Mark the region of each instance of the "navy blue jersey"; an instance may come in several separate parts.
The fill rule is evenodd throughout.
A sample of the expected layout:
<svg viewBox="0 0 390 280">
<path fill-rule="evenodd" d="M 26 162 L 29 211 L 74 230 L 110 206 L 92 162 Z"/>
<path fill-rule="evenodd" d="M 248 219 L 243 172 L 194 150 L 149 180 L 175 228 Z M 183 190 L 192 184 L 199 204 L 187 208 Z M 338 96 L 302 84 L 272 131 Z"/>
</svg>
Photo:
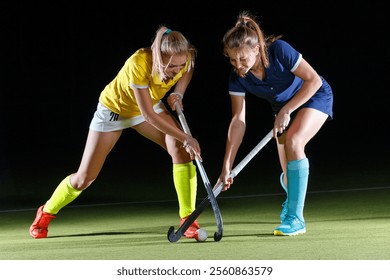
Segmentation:
<svg viewBox="0 0 390 280">
<path fill-rule="evenodd" d="M 286 42 L 279 39 L 272 43 L 268 49 L 269 63 L 269 67 L 265 69 L 266 74 L 264 80 L 260 80 L 249 71 L 245 77 L 241 77 L 232 70 L 229 80 L 228 90 L 231 95 L 245 96 L 246 92 L 266 100 L 271 104 L 273 114 L 277 114 L 280 110 L 297 92 L 302 86 L 303 80 L 296 76 L 292 73 L 298 66 L 302 59 L 302 55 Z M 333 114 L 332 108 L 333 102 L 333 95 L 331 87 L 322 76 L 322 85 L 318 90 L 301 108 L 307 107 L 316 109 L 327 114 L 332 118 Z"/>
</svg>

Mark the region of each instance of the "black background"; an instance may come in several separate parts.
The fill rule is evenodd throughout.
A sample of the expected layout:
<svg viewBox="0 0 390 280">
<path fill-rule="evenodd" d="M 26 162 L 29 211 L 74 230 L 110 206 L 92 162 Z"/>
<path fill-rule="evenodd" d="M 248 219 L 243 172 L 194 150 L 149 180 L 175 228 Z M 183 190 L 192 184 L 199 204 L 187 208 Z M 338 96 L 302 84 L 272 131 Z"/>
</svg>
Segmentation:
<svg viewBox="0 0 390 280">
<path fill-rule="evenodd" d="M 388 185 L 390 168 L 388 147 L 389 107 L 388 89 L 385 85 L 390 60 L 387 40 L 389 21 L 384 2 L 356 1 L 339 5 L 339 1 L 313 2 L 241 1 L 228 5 L 200 1 L 186 2 L 165 2 L 158 5 L 126 3 L 121 1 L 72 3 L 65 1 L 38 3 L 23 1 L 1 2 L 1 75 L 0 194 L 2 203 L 35 205 L 46 199 L 61 179 L 77 169 L 83 151 L 89 124 L 96 107 L 100 91 L 111 81 L 128 57 L 140 47 L 150 46 L 155 32 L 160 24 L 165 24 L 172 29 L 181 30 L 198 49 L 195 73 L 184 100 L 185 114 L 193 135 L 201 142 L 203 160 L 211 181 L 216 180 L 221 166 L 227 129 L 230 119 L 230 102 L 227 90 L 227 81 L 230 65 L 221 52 L 222 35 L 234 24 L 239 11 L 248 10 L 257 16 L 267 34 L 282 34 L 331 85 L 334 92 L 334 120 L 328 122 L 307 147 L 314 184 L 312 189 Z M 99 185 L 94 195 L 106 201 L 114 200 L 149 199 L 158 187 L 167 190 L 161 197 L 174 197 L 170 159 L 166 152 L 129 129 L 125 131 L 109 157 L 99 178 L 94 184 Z M 272 127 L 269 105 L 249 95 L 247 116 L 248 128 L 238 159 L 243 157 Z M 277 182 L 280 171 L 274 142 L 249 164 L 240 180 L 244 183 L 259 176 Z M 118 189 L 137 190 L 136 182 L 151 183 L 137 196 L 118 195 Z"/>
</svg>

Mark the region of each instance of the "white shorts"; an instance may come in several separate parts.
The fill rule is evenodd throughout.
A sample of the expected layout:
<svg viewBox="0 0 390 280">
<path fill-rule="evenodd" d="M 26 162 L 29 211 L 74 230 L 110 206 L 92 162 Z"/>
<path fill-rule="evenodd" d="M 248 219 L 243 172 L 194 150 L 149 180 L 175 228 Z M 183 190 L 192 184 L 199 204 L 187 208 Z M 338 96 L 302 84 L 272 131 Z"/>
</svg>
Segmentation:
<svg viewBox="0 0 390 280">
<path fill-rule="evenodd" d="M 124 117 L 118 114 L 113 112 L 109 109 L 99 102 L 97 106 L 97 110 L 95 112 L 89 128 L 92 130 L 102 132 L 107 132 L 121 130 L 132 127 L 141 123 L 145 121 L 144 117 L 141 115 L 132 118 Z M 153 106 L 153 108 L 156 113 L 160 113 L 167 110 L 161 100 L 160 102 Z"/>
</svg>

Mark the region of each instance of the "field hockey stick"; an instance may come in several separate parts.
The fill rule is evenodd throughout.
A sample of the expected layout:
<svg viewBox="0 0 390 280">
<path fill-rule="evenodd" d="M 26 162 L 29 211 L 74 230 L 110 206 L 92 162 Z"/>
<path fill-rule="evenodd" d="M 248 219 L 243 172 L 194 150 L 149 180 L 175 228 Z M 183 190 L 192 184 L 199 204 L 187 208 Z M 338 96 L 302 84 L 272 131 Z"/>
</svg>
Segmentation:
<svg viewBox="0 0 390 280">
<path fill-rule="evenodd" d="M 188 217 L 189 218 L 185 221 L 189 223 L 185 229 L 183 222 L 182 227 L 181 225 L 175 234 L 173 225 L 169 230 L 168 233 L 168 238 L 172 243 L 175 239 L 177 241 L 187 229 L 192 222 L 195 221 L 198 216 L 207 208 L 210 203 L 209 199 L 205 198 L 198 206 L 192 214 Z M 238 175 L 241 171 L 252 159 L 256 155 L 273 137 L 273 129 L 248 153 L 248 155 L 231 171 L 230 176 L 232 179 Z M 221 193 L 223 186 L 223 182 L 221 182 L 213 189 L 213 193 L 215 198 Z"/>
<path fill-rule="evenodd" d="M 221 215 L 219 207 L 213 192 L 213 189 L 207 175 L 202 163 L 197 156 L 195 159 L 197 165 L 205 187 L 208 195 L 208 199 L 210 202 L 213 210 L 217 225 L 218 231 L 214 233 L 214 240 L 217 241 L 221 240 L 223 233 L 223 224 Z M 189 227 L 193 223 L 195 219 L 193 220 L 189 220 L 187 219 L 182 225 L 176 233 L 172 234 L 168 234 L 169 241 L 174 242 L 180 239 L 181 237 Z M 178 102 L 176 102 L 175 106 L 178 117 L 183 129 L 187 134 L 191 135 L 189 127 L 183 112 Z"/>
<path fill-rule="evenodd" d="M 229 177 L 233 179 L 234 178 L 238 175 L 241 171 L 253 158 L 273 137 L 273 128 L 247 155 L 231 172 Z M 222 182 L 215 187 L 213 192 L 215 196 L 218 196 L 222 190 L 223 186 L 223 182 Z"/>
</svg>

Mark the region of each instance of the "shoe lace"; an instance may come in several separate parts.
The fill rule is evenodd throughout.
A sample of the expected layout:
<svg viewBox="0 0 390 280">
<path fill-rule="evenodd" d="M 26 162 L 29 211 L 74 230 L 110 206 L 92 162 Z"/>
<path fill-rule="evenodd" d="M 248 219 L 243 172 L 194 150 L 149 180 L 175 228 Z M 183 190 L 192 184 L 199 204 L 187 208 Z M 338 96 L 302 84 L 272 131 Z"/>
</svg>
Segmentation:
<svg viewBox="0 0 390 280">
<path fill-rule="evenodd" d="M 38 224 L 39 224 L 39 226 L 43 228 L 47 228 L 52 219 L 56 217 L 54 215 L 46 214 L 48 213 L 43 213 L 41 218 Z"/>
<path fill-rule="evenodd" d="M 287 216 L 286 216 L 283 222 L 285 224 L 287 224 L 292 225 L 294 222 L 296 218 L 295 216 L 289 215 Z"/>
</svg>

